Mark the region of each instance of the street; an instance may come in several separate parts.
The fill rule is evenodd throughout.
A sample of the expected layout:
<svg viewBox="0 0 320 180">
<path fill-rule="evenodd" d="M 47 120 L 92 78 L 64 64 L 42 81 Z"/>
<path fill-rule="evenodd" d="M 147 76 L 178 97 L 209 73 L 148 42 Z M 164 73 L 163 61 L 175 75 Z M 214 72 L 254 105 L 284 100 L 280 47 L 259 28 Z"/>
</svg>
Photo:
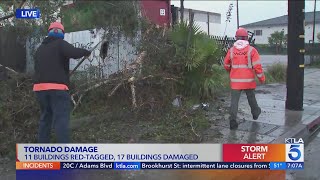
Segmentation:
<svg viewBox="0 0 320 180">
<path fill-rule="evenodd" d="M 287 55 L 260 55 L 261 60 L 263 68 L 264 67 L 266 67 L 271 65 L 275 63 L 280 63 L 286 65 L 287 65 L 288 58 Z M 310 57 L 309 55 L 305 55 L 305 63 L 306 65 L 310 63 Z"/>
</svg>

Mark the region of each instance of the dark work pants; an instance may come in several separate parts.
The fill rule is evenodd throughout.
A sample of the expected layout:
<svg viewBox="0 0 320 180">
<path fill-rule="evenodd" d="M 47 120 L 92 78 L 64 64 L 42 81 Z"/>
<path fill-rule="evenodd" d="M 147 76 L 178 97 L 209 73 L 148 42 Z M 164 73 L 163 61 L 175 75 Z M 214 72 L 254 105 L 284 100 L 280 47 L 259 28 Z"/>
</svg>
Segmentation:
<svg viewBox="0 0 320 180">
<path fill-rule="evenodd" d="M 36 92 L 37 98 L 40 105 L 41 115 L 39 124 L 38 139 L 38 143 L 50 143 L 50 138 L 51 128 L 53 124 L 54 126 L 57 143 L 70 143 L 69 130 L 70 113 L 71 105 L 70 96 L 68 91 L 56 90 L 49 90 L 47 91 L 42 91 Z"/>
<path fill-rule="evenodd" d="M 256 100 L 255 96 L 254 89 L 238 90 L 233 90 L 232 88 L 231 93 L 231 99 L 230 116 L 230 120 L 235 120 L 237 119 L 238 107 L 239 101 L 241 94 L 242 91 L 246 91 L 245 92 L 247 96 L 248 102 L 251 108 L 251 113 L 253 114 L 257 114 L 259 110 L 259 107 Z"/>
</svg>

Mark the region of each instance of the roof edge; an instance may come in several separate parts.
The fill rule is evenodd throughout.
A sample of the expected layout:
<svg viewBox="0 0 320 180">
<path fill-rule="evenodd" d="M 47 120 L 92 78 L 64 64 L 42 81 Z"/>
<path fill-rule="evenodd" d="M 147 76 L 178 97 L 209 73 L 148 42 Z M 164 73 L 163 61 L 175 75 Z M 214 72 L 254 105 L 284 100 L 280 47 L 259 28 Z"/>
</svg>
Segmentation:
<svg viewBox="0 0 320 180">
<path fill-rule="evenodd" d="M 242 25 L 239 26 L 243 27 L 247 27 L 262 26 L 270 26 L 279 25 L 283 25 L 281 24 L 277 24 L 261 25 L 252 25 L 255 24 L 260 23 L 264 21 L 275 19 L 288 16 L 289 15 L 284 15 L 280 16 L 272 18 L 266 19 L 259 21 L 254 22 Z M 305 14 L 310 13 L 314 13 L 314 11 L 310 11 L 312 12 L 305 12 Z M 314 22 L 312 21 L 305 21 L 306 23 L 310 22 Z M 316 11 L 316 13 L 320 13 L 320 11 Z M 320 22 L 320 20 L 317 21 L 316 19 L 316 22 Z"/>
</svg>

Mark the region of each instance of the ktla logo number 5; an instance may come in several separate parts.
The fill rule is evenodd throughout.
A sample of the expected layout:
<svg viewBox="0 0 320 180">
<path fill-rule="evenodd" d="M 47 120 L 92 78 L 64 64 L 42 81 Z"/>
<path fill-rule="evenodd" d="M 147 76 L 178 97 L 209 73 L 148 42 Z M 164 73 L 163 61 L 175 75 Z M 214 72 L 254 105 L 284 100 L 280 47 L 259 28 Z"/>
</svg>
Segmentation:
<svg viewBox="0 0 320 180">
<path fill-rule="evenodd" d="M 289 162 L 303 162 L 304 160 L 304 145 L 302 144 L 286 144 L 286 156 L 287 154 L 286 161 Z"/>
</svg>

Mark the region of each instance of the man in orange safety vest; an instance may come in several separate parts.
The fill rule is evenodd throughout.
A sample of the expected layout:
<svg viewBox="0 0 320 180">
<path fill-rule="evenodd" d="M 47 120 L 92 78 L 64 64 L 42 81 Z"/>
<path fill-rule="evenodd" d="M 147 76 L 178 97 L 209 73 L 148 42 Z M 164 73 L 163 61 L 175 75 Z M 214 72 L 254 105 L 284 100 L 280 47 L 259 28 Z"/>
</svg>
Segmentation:
<svg viewBox="0 0 320 180">
<path fill-rule="evenodd" d="M 258 105 L 256 100 L 254 91 L 256 87 L 255 74 L 261 83 L 265 83 L 265 77 L 260 60 L 259 52 L 253 47 L 249 45 L 248 38 L 248 34 L 247 30 L 243 28 L 239 28 L 236 32 L 236 41 L 232 47 L 228 51 L 226 56 L 224 60 L 224 67 L 230 74 L 231 97 L 230 118 L 229 116 L 231 130 L 238 128 L 238 122 L 236 121 L 238 110 L 238 105 L 240 96 L 242 91 L 245 91 L 249 104 L 251 108 L 251 114 L 256 121 L 261 113 L 261 109 Z"/>
</svg>

